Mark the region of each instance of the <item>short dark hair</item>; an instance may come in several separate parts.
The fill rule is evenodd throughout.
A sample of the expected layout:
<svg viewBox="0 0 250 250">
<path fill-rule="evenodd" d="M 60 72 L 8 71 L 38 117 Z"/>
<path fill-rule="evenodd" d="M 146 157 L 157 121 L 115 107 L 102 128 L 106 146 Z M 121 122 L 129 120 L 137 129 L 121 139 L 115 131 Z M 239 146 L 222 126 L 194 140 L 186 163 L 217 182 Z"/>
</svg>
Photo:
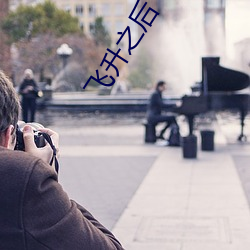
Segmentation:
<svg viewBox="0 0 250 250">
<path fill-rule="evenodd" d="M 1 141 L 3 132 L 11 125 L 12 125 L 16 128 L 18 120 L 20 108 L 20 104 L 18 96 L 14 88 L 12 83 L 8 77 L 1 71 L 0 72 L 0 143 Z"/>
<path fill-rule="evenodd" d="M 156 85 L 156 89 L 157 89 L 167 83 L 164 81 L 158 81 L 158 83 Z"/>
</svg>

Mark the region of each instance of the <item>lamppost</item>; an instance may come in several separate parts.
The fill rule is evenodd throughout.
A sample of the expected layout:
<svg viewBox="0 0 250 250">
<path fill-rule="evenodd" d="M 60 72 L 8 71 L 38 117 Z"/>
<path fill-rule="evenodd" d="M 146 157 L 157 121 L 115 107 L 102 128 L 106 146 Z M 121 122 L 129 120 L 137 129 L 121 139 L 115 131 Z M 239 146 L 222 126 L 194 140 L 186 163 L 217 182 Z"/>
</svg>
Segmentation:
<svg viewBox="0 0 250 250">
<path fill-rule="evenodd" d="M 57 55 L 59 55 L 62 59 L 63 64 L 62 73 L 63 80 L 65 81 L 64 84 L 67 85 L 67 77 L 65 67 L 66 67 L 68 58 L 70 57 L 73 52 L 72 48 L 70 48 L 68 44 L 64 43 L 57 49 Z"/>
<path fill-rule="evenodd" d="M 72 48 L 70 48 L 68 44 L 64 43 L 57 49 L 57 54 L 62 58 L 63 64 L 63 69 L 65 68 L 67 63 L 67 59 L 70 57 L 73 52 Z"/>
</svg>

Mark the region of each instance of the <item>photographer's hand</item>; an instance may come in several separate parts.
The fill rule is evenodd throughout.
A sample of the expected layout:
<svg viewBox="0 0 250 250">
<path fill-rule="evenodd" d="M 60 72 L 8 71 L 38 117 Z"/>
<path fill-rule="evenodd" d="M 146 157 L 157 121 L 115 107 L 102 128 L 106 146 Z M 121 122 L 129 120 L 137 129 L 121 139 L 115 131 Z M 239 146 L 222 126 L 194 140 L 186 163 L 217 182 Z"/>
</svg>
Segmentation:
<svg viewBox="0 0 250 250">
<path fill-rule="evenodd" d="M 25 147 L 25 152 L 29 153 L 39 158 L 40 158 L 47 163 L 50 163 L 53 153 L 51 148 L 49 144 L 47 144 L 43 147 L 39 148 L 37 148 L 35 143 L 34 140 L 34 133 L 32 127 L 28 125 L 25 125 L 23 129 L 23 136 Z M 45 133 L 46 133 L 50 136 L 54 145 L 58 152 L 59 139 L 59 135 L 55 132 L 49 129 L 45 128 L 41 129 L 38 130 Z"/>
</svg>

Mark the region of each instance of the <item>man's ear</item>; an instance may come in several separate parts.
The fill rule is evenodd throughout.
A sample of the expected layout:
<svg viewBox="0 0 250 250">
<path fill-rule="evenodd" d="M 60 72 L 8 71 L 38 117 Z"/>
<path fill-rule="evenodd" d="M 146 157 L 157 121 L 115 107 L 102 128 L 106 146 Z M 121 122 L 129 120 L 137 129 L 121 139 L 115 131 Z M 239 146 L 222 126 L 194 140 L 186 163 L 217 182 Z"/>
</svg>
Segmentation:
<svg viewBox="0 0 250 250">
<path fill-rule="evenodd" d="M 14 127 L 15 126 L 11 125 L 5 130 L 3 137 L 2 138 L 2 146 L 7 148 L 10 149 L 14 149 L 13 140 L 13 133 Z"/>
</svg>

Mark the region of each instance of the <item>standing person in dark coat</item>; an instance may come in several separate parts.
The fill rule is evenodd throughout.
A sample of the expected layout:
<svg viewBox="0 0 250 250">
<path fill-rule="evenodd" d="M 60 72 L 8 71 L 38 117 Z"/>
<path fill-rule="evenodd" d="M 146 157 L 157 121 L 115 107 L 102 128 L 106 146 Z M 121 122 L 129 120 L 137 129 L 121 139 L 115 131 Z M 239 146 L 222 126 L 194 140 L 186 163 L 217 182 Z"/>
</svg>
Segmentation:
<svg viewBox="0 0 250 250">
<path fill-rule="evenodd" d="M 36 106 L 36 100 L 38 96 L 38 88 L 36 83 L 33 77 L 33 73 L 31 69 L 26 69 L 24 73 L 24 77 L 23 81 L 20 86 L 19 90 L 19 94 L 23 95 L 22 96 L 22 109 L 23 121 L 27 123 L 28 122 L 34 122 L 35 120 Z"/>
<path fill-rule="evenodd" d="M 23 131 L 23 138 L 25 146 L 25 152 L 13 150 L 16 143 L 16 131 L 19 112 L 19 102 L 18 97 L 9 79 L 0 70 L 0 178 L 0 249 L 3 250 L 116 250 L 123 250 L 122 246 L 112 233 L 102 225 L 83 207 L 70 199 L 59 183 L 57 174 L 53 167 L 48 164 L 53 156 L 52 150 L 49 144 L 41 148 L 37 148 L 34 140 L 34 133 L 32 129 L 29 125 L 25 125 Z M 53 144 L 58 152 L 58 134 L 52 130 L 43 128 L 41 131 L 47 133 L 51 138 Z"/>
<path fill-rule="evenodd" d="M 175 117 L 176 116 L 170 115 L 162 115 L 162 109 L 167 108 L 169 108 L 169 106 L 165 104 L 164 103 L 162 99 L 162 94 L 166 89 L 166 83 L 163 81 L 159 81 L 156 86 L 154 93 L 151 96 L 148 104 L 147 111 L 147 119 L 148 123 L 151 123 L 157 125 L 158 123 L 165 122 L 166 126 L 162 129 L 160 133 L 157 137 L 157 139 L 161 139 L 165 140 L 164 135 L 165 131 L 173 124 L 177 124 Z"/>
</svg>

